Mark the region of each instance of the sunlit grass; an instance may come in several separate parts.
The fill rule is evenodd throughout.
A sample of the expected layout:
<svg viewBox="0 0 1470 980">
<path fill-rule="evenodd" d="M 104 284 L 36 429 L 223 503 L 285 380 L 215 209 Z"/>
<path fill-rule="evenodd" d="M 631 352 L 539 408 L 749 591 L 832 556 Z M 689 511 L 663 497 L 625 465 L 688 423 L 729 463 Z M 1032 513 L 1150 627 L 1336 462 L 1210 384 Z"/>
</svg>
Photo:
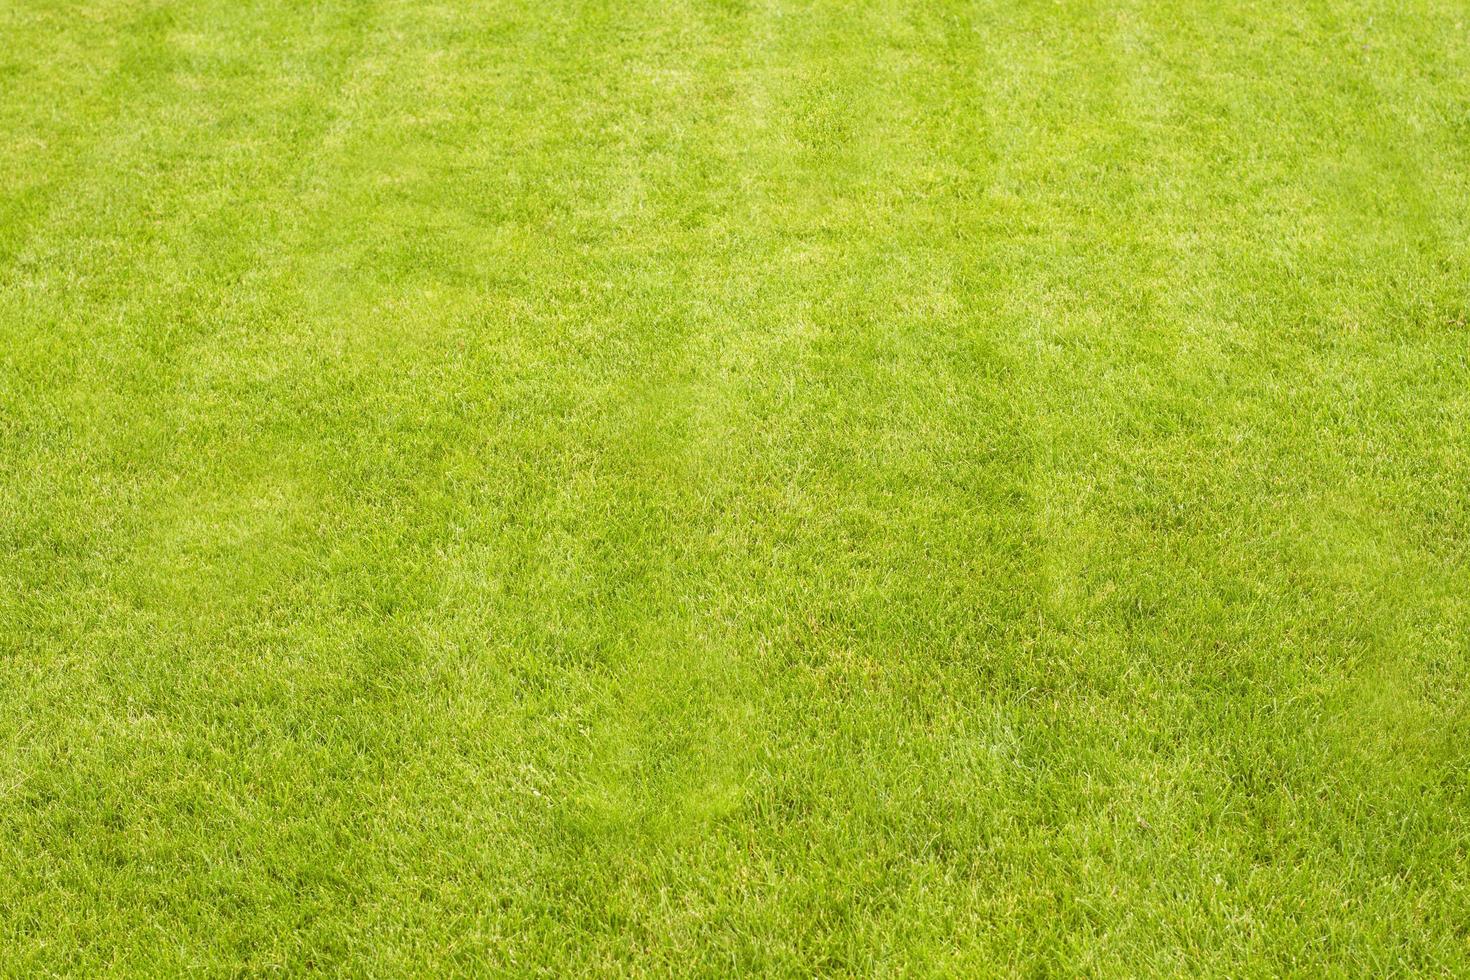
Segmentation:
<svg viewBox="0 0 1470 980">
<path fill-rule="evenodd" d="M 1470 14 L 1453 2 L 557 3 L 0 0 L 0 973 L 443 975 L 447 973 L 1317 975 L 1470 972 L 1470 725 Z"/>
</svg>

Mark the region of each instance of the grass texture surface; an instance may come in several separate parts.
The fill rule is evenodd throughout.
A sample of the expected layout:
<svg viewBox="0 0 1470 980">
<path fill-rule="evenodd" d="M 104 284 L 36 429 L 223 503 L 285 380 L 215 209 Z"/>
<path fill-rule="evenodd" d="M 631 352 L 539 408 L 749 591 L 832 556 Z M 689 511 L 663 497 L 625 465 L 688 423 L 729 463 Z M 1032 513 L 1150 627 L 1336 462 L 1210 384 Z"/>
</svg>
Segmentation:
<svg viewBox="0 0 1470 980">
<path fill-rule="evenodd" d="M 1144 0 L 521 2 L 517 0 L 0 0 L 0 974 L 1315 975 L 1461 974 L 1470 968 L 1470 8 L 1459 2 Z"/>
</svg>

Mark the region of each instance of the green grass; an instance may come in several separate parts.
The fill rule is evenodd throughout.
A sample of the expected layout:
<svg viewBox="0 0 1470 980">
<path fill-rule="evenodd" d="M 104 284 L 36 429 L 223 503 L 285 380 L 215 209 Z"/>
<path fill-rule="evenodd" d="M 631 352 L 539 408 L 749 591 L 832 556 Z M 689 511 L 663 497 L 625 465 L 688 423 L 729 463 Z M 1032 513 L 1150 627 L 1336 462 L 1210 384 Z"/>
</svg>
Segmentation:
<svg viewBox="0 0 1470 980">
<path fill-rule="evenodd" d="M 530 3 L 519 0 L 0 0 L 0 973 L 35 974 L 989 974 L 1465 974 L 1470 965 L 1470 11 L 1460 2 L 793 2 Z"/>
</svg>

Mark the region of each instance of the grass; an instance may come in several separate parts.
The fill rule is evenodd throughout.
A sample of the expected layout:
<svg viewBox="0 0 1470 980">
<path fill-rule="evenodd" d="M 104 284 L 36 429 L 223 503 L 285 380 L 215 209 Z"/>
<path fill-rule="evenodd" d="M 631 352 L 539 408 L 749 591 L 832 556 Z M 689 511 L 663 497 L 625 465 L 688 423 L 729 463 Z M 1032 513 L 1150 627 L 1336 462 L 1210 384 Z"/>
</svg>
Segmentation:
<svg viewBox="0 0 1470 980">
<path fill-rule="evenodd" d="M 1452 0 L 872 2 L 525 3 L 519 0 L 0 0 L 0 973 L 173 974 L 1464 974 L 1470 966 L 1470 11 Z"/>
</svg>

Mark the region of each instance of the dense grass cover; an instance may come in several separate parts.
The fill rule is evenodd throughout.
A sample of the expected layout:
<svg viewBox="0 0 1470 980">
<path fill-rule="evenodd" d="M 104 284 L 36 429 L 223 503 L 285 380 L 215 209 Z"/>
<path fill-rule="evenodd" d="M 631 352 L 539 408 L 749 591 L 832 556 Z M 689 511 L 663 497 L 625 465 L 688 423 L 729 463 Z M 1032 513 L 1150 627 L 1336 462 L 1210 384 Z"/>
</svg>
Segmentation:
<svg viewBox="0 0 1470 980">
<path fill-rule="evenodd" d="M 1470 332 L 1470 10 L 1454 2 L 820 2 L 524 3 L 517 0 L 0 0 L 0 965 L 5 973 L 788 973 L 1380 974 L 1470 971 Z"/>
</svg>

